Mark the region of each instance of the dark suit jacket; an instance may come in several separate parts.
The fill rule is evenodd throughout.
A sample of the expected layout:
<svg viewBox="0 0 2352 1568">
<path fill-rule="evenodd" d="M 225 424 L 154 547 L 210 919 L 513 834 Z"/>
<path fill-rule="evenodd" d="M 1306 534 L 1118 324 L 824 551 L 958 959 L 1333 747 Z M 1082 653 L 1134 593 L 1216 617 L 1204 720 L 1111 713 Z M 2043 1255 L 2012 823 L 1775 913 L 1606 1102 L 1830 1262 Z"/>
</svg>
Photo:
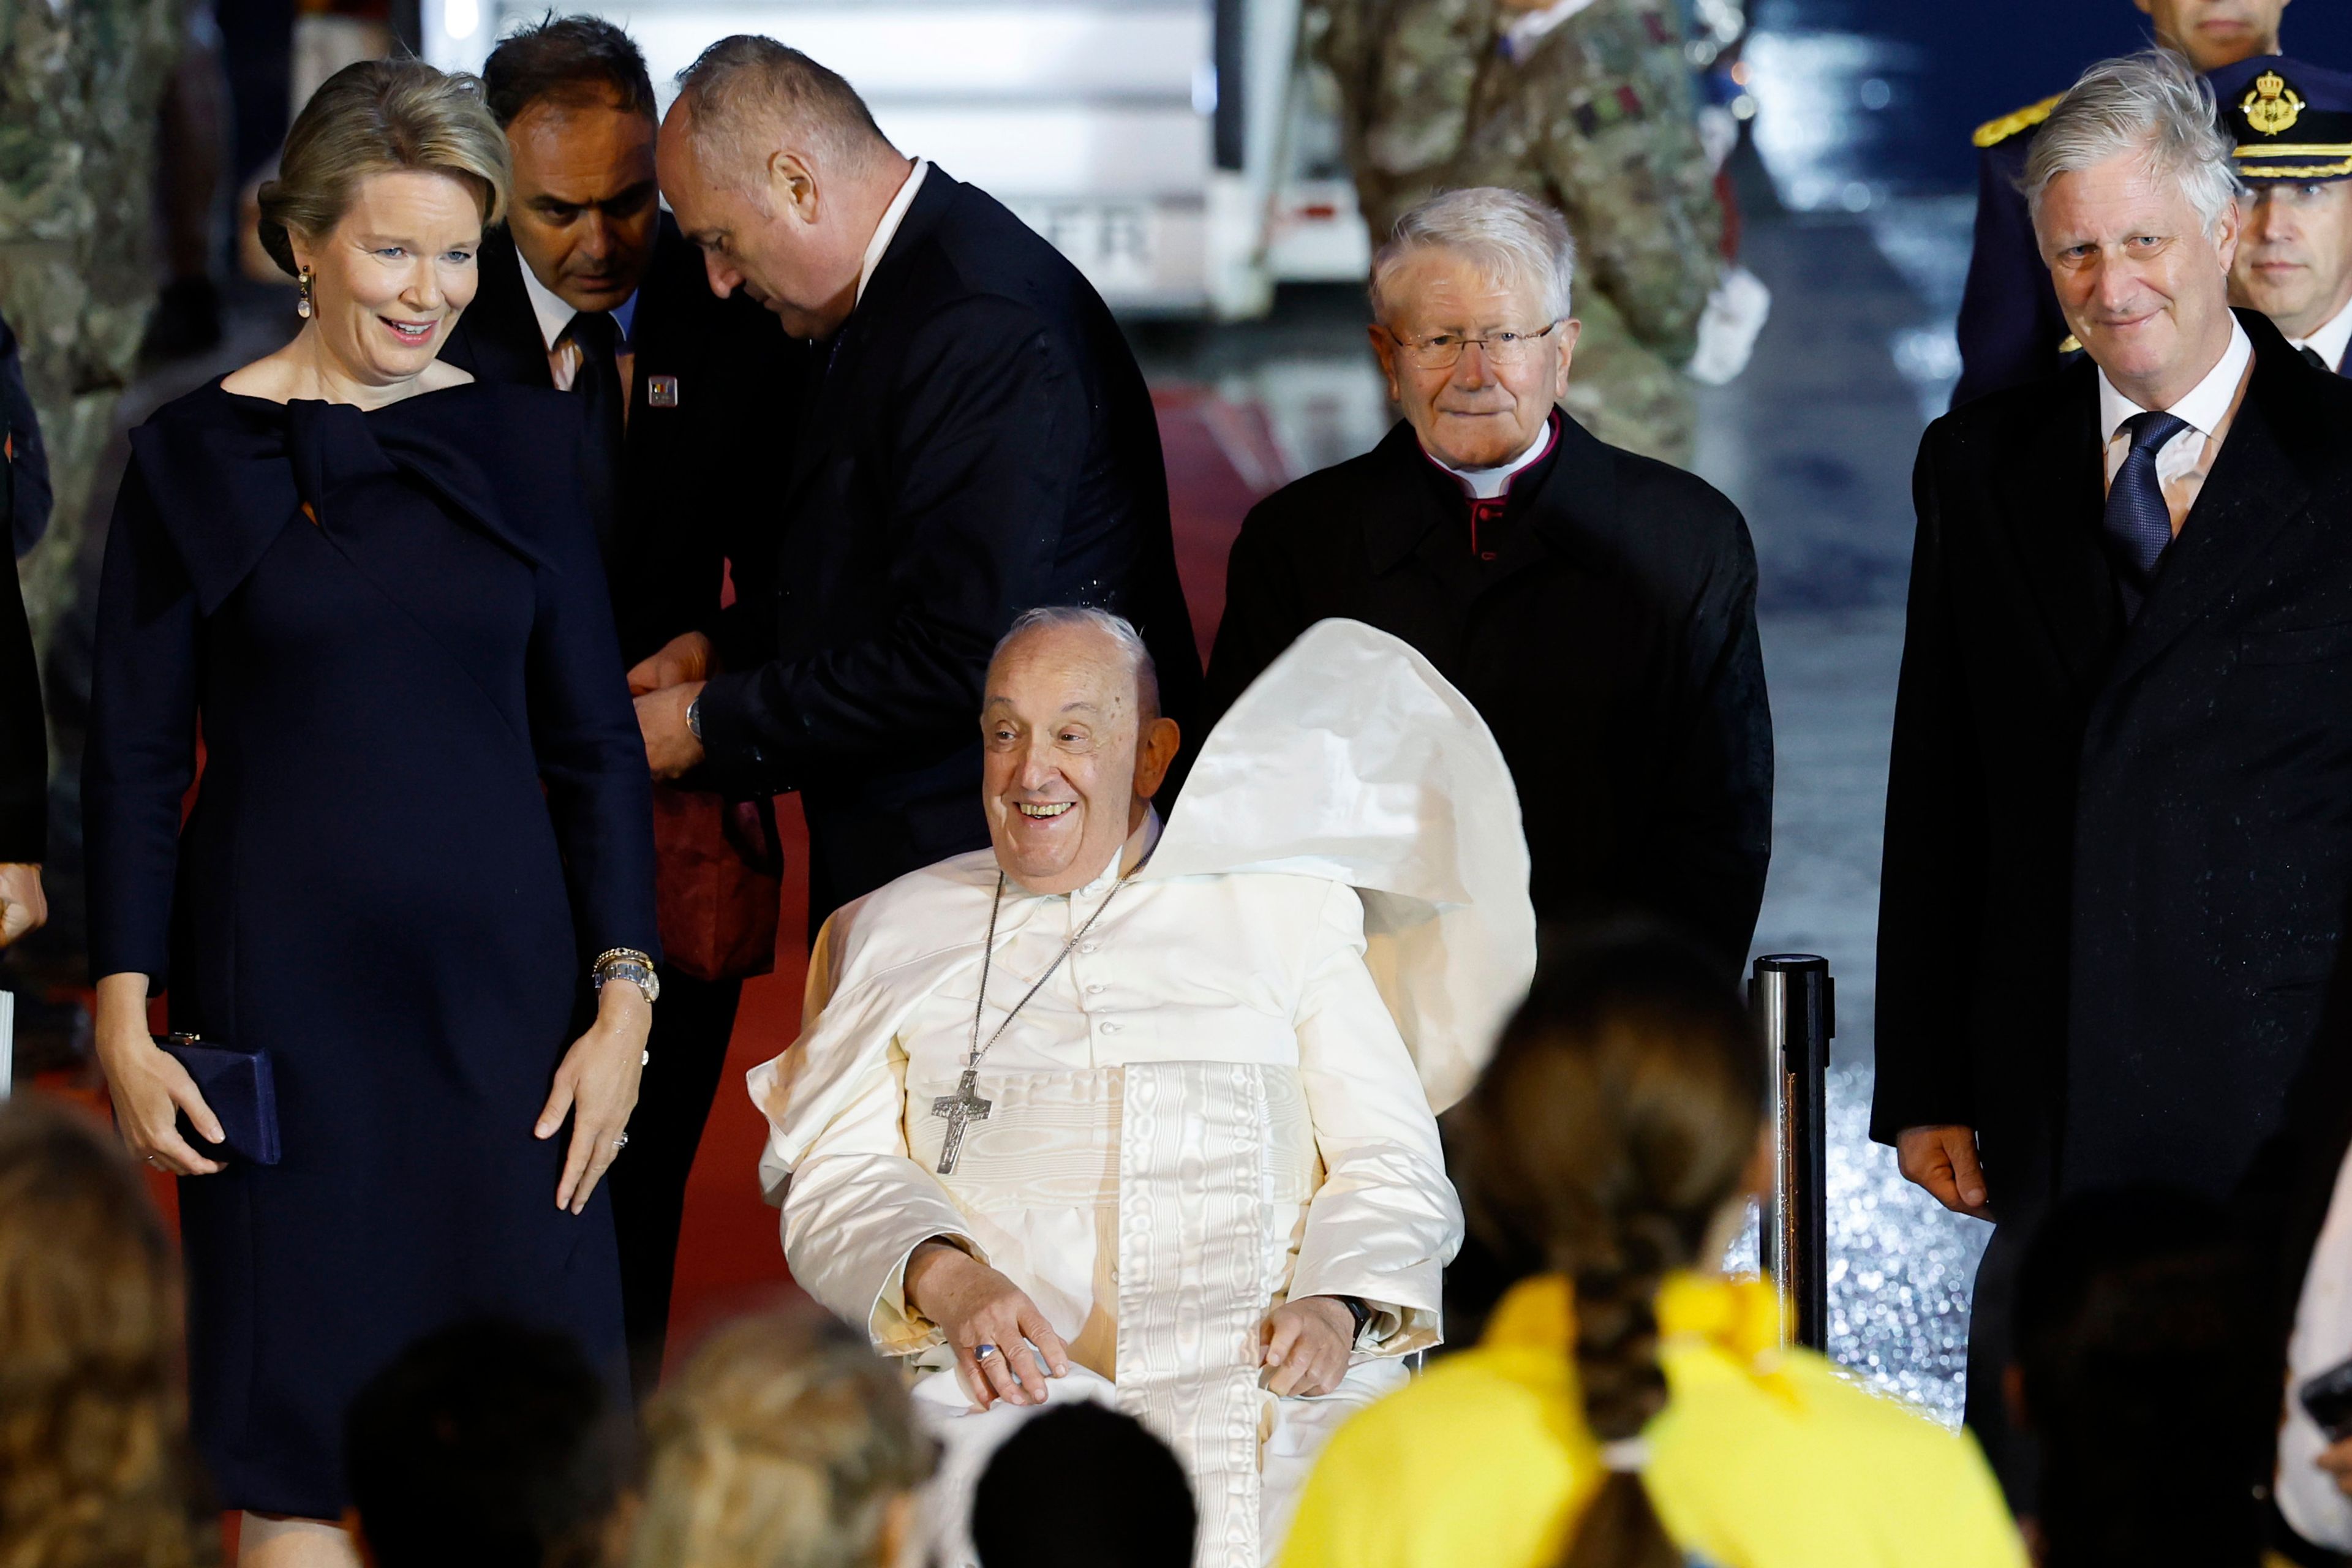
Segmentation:
<svg viewBox="0 0 2352 1568">
<path fill-rule="evenodd" d="M 598 529 L 626 660 L 640 658 L 679 632 L 700 626 L 719 600 L 722 559 L 737 520 L 765 506 L 799 419 L 810 360 L 807 346 L 787 337 L 773 316 L 740 293 L 722 301 L 709 290 L 702 258 L 665 211 L 647 276 L 640 287 L 629 341 L 635 354 L 616 516 L 600 519 Z M 551 387 L 547 352 L 509 233 L 502 226 L 486 237 L 478 259 L 479 290 L 451 335 L 442 357 L 488 382 Z M 674 378 L 676 406 L 656 406 L 647 385 L 656 375 Z"/>
<path fill-rule="evenodd" d="M 715 629 L 730 670 L 704 689 L 701 725 L 712 769 L 724 786 L 745 794 L 798 788 L 811 829 L 812 928 L 832 909 L 906 872 L 988 842 L 979 798 L 978 710 L 992 646 L 1023 609 L 1080 603 L 1128 616 L 1154 651 L 1165 711 L 1185 724 L 1196 708 L 1200 668 L 1174 566 L 1164 472 L 1150 396 L 1116 321 L 1076 268 L 996 201 L 933 166 L 828 354 L 829 363 L 796 463 L 760 513 L 776 542 L 764 561 L 737 558 L 738 605 Z"/>
<path fill-rule="evenodd" d="M 2352 385 L 2309 367 L 2259 314 L 2239 313 L 2256 348 L 2252 381 L 2217 462 L 2137 622 L 2126 627 L 2102 542 L 2103 482 L 2093 366 L 1980 401 L 1937 421 L 1924 439 L 1915 483 L 1919 521 L 1893 745 L 1881 901 L 1874 1136 L 1924 1123 L 1968 1123 L 1983 1135 L 1995 1205 L 2095 1184 L 2158 1178 L 2224 1194 L 2282 1120 L 2290 1083 L 2304 1066 L 2352 887 Z"/>
<path fill-rule="evenodd" d="M 1209 670 L 1210 710 L 1220 714 L 1305 628 L 1328 616 L 1355 618 L 1393 633 L 1419 648 L 1476 707 L 1494 732 L 1521 794 L 1538 915 L 1552 921 L 1634 908 L 1680 923 L 1738 966 L 1752 937 L 1770 850 L 1772 733 L 1754 613 L 1756 563 L 1743 518 L 1728 500 L 1689 473 L 1602 444 L 1562 414 L 1555 452 L 1515 479 L 1492 563 L 1475 559 L 1463 489 L 1424 456 L 1411 427 L 1401 422 L 1373 452 L 1297 481 L 1260 503 L 1249 515 L 1230 555 L 1226 606 Z"/>
<path fill-rule="evenodd" d="M 2080 353 L 2061 356 L 2060 346 L 2071 337 L 2034 234 L 2026 199 L 2019 186 L 2039 121 L 1979 150 L 1979 189 L 1971 256 L 1956 330 L 1963 368 L 1951 402 L 1955 408 L 1988 394 L 2028 384 L 2053 373 Z"/>
</svg>

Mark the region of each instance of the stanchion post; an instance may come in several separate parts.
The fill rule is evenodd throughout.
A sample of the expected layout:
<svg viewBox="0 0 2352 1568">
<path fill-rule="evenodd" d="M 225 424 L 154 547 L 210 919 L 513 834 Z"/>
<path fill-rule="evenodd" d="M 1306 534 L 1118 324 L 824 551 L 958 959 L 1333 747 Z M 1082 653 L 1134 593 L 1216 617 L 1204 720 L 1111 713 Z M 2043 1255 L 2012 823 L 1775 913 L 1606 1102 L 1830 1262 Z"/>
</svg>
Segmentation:
<svg viewBox="0 0 2352 1568">
<path fill-rule="evenodd" d="M 1774 1194 L 1761 1225 L 1763 1259 L 1789 1304 L 1788 1336 L 1791 1342 L 1819 1351 L 1828 1346 L 1825 1075 L 1835 1026 L 1833 982 L 1826 959 L 1811 954 L 1774 954 L 1756 958 L 1749 987 L 1749 1005 L 1767 1059 L 1778 1152 Z"/>
</svg>

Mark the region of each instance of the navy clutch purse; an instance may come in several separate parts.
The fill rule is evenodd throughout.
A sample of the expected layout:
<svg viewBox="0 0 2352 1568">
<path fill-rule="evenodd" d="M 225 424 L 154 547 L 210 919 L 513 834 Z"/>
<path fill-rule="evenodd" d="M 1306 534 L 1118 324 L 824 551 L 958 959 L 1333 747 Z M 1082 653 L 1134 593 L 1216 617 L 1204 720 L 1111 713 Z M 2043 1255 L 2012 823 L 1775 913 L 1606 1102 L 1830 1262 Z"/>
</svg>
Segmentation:
<svg viewBox="0 0 2352 1568">
<path fill-rule="evenodd" d="M 225 1131 L 225 1148 L 232 1154 L 260 1165 L 276 1165 L 282 1155 L 271 1059 L 266 1050 L 246 1050 L 194 1035 L 174 1034 L 157 1037 L 156 1044 L 182 1064 Z M 184 1113 L 179 1119 L 181 1131 L 198 1150 L 215 1152 L 224 1146 L 212 1144 L 194 1131 Z"/>
</svg>

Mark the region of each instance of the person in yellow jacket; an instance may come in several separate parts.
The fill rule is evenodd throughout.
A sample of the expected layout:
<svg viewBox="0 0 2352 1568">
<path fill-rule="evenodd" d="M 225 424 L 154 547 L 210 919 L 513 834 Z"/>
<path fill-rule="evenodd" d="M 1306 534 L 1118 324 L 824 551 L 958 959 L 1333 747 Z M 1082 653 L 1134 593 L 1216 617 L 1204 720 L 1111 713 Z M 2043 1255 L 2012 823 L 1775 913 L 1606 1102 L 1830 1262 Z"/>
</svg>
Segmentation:
<svg viewBox="0 0 2352 1568">
<path fill-rule="evenodd" d="M 1598 935 L 1554 957 L 1460 1113 L 1458 1177 L 1471 1218 L 1504 1252 L 1549 1267 L 1513 1288 L 1490 1320 L 1484 1339 L 1341 1427 L 1308 1481 L 1279 1563 L 1288 1568 L 2026 1568 L 2027 1553 L 1975 1441 L 1845 1381 L 1823 1357 L 1779 1345 L 1779 1303 L 1769 1285 L 1707 1274 L 1769 1165 L 1762 1065 L 1741 1008 L 1704 956 L 1654 932 L 1626 930 Z"/>
</svg>

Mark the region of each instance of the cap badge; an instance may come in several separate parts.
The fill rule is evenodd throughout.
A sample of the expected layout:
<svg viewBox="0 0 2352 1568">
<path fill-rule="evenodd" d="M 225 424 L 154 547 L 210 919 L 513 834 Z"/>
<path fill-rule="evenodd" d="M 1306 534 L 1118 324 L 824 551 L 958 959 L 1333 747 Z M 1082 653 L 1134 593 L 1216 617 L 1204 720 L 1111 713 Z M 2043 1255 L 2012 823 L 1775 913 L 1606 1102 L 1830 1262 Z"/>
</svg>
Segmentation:
<svg viewBox="0 0 2352 1568">
<path fill-rule="evenodd" d="M 2241 103 L 2241 111 L 2249 126 L 2263 136 L 2277 136 L 2290 130 L 2298 121 L 2306 104 L 2275 71 L 2265 71 L 2255 79 L 2253 87 Z"/>
</svg>

